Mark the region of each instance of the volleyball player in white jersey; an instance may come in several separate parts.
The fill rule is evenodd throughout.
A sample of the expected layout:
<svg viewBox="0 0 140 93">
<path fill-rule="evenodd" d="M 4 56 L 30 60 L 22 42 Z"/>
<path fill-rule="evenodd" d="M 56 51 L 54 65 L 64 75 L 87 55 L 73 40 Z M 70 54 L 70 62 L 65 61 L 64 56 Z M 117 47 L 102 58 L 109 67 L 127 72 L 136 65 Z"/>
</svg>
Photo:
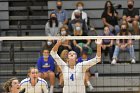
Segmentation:
<svg viewBox="0 0 140 93">
<path fill-rule="evenodd" d="M 59 56 L 57 53 L 58 49 L 62 42 L 61 40 L 57 41 L 57 42 L 53 48 L 52 47 L 51 55 L 59 66 L 60 66 L 60 68 L 62 71 L 64 79 L 64 82 L 63 93 L 86 93 L 84 82 L 85 73 L 87 69 L 101 61 L 101 46 L 102 40 L 98 39 L 96 42 L 97 46 L 97 52 L 96 57 L 90 60 L 76 64 L 77 56 L 76 52 L 72 51 L 71 50 L 68 54 L 68 62 L 64 62 Z"/>
<path fill-rule="evenodd" d="M 39 78 L 38 71 L 38 69 L 34 67 L 31 67 L 28 72 L 28 75 L 29 77 L 21 81 L 20 86 L 21 86 L 21 90 L 25 90 L 25 92 L 23 93 L 48 93 L 48 86 L 47 82 L 43 79 Z"/>
</svg>

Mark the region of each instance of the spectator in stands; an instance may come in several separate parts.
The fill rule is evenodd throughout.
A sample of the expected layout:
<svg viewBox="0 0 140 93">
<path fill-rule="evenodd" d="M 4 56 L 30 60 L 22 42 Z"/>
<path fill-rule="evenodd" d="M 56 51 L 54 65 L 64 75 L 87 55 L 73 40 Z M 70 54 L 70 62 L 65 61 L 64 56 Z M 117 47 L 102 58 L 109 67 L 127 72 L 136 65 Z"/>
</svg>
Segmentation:
<svg viewBox="0 0 140 93">
<path fill-rule="evenodd" d="M 110 61 L 111 61 L 113 56 L 114 48 L 113 43 L 114 45 L 114 40 L 108 39 L 103 39 L 102 44 L 102 49 L 104 52 L 104 53 L 106 57 L 109 51 Z M 103 37 L 104 36 L 113 36 L 113 35 L 110 31 L 108 26 L 104 27 Z"/>
<path fill-rule="evenodd" d="M 69 34 L 71 35 L 75 32 L 72 32 L 76 29 L 75 25 L 78 21 L 80 24 L 81 28 L 83 32 L 82 31 L 83 35 L 87 35 L 88 32 L 87 25 L 85 22 L 85 20 L 81 19 L 80 16 L 81 15 L 79 10 L 75 10 L 74 14 L 75 18 L 76 19 L 71 20 L 69 24 Z"/>
<path fill-rule="evenodd" d="M 54 45 L 55 43 L 55 41 L 53 40 L 47 40 L 43 46 L 43 47 L 41 52 L 41 54 L 44 49 L 48 49 L 50 51 Z"/>
<path fill-rule="evenodd" d="M 68 26 L 64 25 L 60 28 L 60 29 L 59 33 L 60 31 L 59 35 L 62 36 L 68 36 L 69 35 L 68 32 Z"/>
<path fill-rule="evenodd" d="M 86 49 L 90 50 L 88 52 L 92 54 L 92 49 L 90 48 L 90 44 L 91 40 L 73 40 L 73 49 L 77 54 L 78 57 L 82 56 L 80 55 L 83 50 L 83 48 Z M 74 33 L 73 36 L 84 36 L 83 33 L 82 28 L 80 22 L 76 22 L 75 25 Z"/>
<path fill-rule="evenodd" d="M 118 21 L 119 17 L 118 16 L 118 12 L 115 10 L 111 1 L 106 1 L 105 5 L 104 10 L 101 17 L 103 22 L 104 26 L 108 26 L 112 34 L 113 33 L 115 35 L 120 31 L 120 27 L 118 25 Z"/>
<path fill-rule="evenodd" d="M 38 69 L 34 67 L 30 67 L 30 69 L 28 71 L 28 78 L 22 80 L 20 84 L 22 90 L 23 88 L 25 91 L 25 93 L 48 93 L 48 86 L 47 82 L 43 79 L 39 78 Z M 49 92 L 52 93 L 54 92 Z"/>
<path fill-rule="evenodd" d="M 130 38 L 129 40 L 125 39 L 119 39 L 121 40 L 117 40 L 116 43 L 116 44 L 113 56 L 112 64 L 116 64 L 119 53 L 120 50 L 125 51 L 125 50 L 129 51 L 131 58 L 131 63 L 135 63 L 135 56 L 133 44 L 132 45 L 132 41 Z M 124 21 L 123 24 L 121 26 L 121 30 L 118 34 L 118 36 L 131 36 L 131 34 L 128 29 L 128 24 L 124 24 Z"/>
<path fill-rule="evenodd" d="M 59 66 L 57 66 L 57 70 L 56 77 L 60 78 L 59 79 L 58 89 L 59 88 L 61 88 L 62 87 L 64 82 L 63 77 L 62 71 L 61 70 Z M 68 53 L 69 51 L 65 49 L 65 50 L 62 51 L 60 55 L 60 58 L 65 62 L 67 62 L 68 57 Z"/>
<path fill-rule="evenodd" d="M 77 10 L 81 11 L 80 12 L 80 18 L 84 20 L 85 20 L 86 24 L 87 23 L 88 17 L 87 18 L 87 13 L 83 11 L 84 7 L 84 3 L 80 1 L 81 2 L 77 2 L 76 6 L 76 10 L 75 9 L 72 13 L 71 20 L 75 19 L 75 11 Z"/>
<path fill-rule="evenodd" d="M 50 51 L 48 49 L 44 49 L 43 52 L 43 56 L 42 56 L 38 59 L 37 66 L 37 67 L 39 71 L 39 77 L 43 78 L 44 79 L 49 79 L 50 81 L 50 87 L 51 85 L 50 89 L 50 93 L 53 93 L 53 89 L 55 81 L 55 72 L 54 74 L 55 67 L 54 60 L 50 55 Z"/>
<path fill-rule="evenodd" d="M 19 92 L 20 90 L 20 86 L 19 82 L 17 78 L 12 78 L 7 81 L 5 83 L 3 87 L 6 93 L 21 93 Z M 23 92 L 22 91 L 22 93 L 23 93 Z"/>
<path fill-rule="evenodd" d="M 48 22 L 46 23 L 45 28 L 45 34 L 48 36 L 57 36 L 59 34 L 59 30 L 62 25 L 62 23 L 58 22 L 57 17 L 58 16 L 54 13 L 51 13 L 50 16 L 50 18 Z"/>
<path fill-rule="evenodd" d="M 83 63 L 82 62 L 90 60 L 90 58 L 88 56 L 88 50 L 83 50 L 81 55 L 82 56 L 78 58 L 77 64 L 79 63 Z M 85 80 L 85 85 L 87 85 L 91 91 L 94 89 L 94 88 L 90 82 L 89 80 L 91 75 L 89 69 L 88 69 L 85 74 L 85 78 L 84 82 Z"/>
<path fill-rule="evenodd" d="M 139 19 L 139 10 L 135 8 L 134 7 L 134 0 L 128 0 L 127 2 L 128 8 L 123 10 L 123 20 L 127 20 L 129 26 L 129 30 L 132 31 L 131 33 L 134 34 L 139 34 L 139 21 L 138 23 Z M 133 32 L 133 31 L 134 31 L 135 32 Z"/>
<path fill-rule="evenodd" d="M 67 62 L 68 52 L 70 52 L 66 49 L 62 51 L 60 55 L 61 59 L 66 62 Z"/>
<path fill-rule="evenodd" d="M 60 22 L 64 25 L 66 25 L 68 22 L 68 15 L 66 10 L 62 9 L 63 2 L 59 0 L 59 1 L 56 2 L 56 5 L 57 9 L 53 11 L 57 16 L 58 22 Z"/>
<path fill-rule="evenodd" d="M 63 44 L 59 47 L 58 51 L 58 55 L 60 55 L 63 50 L 66 49 L 69 51 L 72 50 L 71 43 L 71 41 L 69 40 L 65 40 L 61 43 Z M 60 28 L 60 36 L 68 36 L 68 31 L 66 30 L 68 30 L 66 26 L 64 26 Z"/>
</svg>

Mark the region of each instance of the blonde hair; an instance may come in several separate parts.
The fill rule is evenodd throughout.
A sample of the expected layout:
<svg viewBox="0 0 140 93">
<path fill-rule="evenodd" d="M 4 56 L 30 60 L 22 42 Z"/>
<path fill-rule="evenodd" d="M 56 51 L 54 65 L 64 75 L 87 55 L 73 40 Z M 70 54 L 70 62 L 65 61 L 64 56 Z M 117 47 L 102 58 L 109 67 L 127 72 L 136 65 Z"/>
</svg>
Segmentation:
<svg viewBox="0 0 140 93">
<path fill-rule="evenodd" d="M 10 89 L 11 86 L 12 88 L 12 84 L 13 80 L 19 80 L 15 77 L 13 78 L 12 78 L 8 80 L 4 83 L 3 89 L 7 92 L 11 92 Z"/>
<path fill-rule="evenodd" d="M 82 27 L 80 22 L 76 22 L 75 24 L 74 35 L 74 36 L 77 35 L 76 26 L 80 26 L 81 28 L 80 33 L 77 34 L 81 36 L 82 34 L 83 36 L 83 32 Z"/>
<path fill-rule="evenodd" d="M 30 67 L 28 70 L 27 76 L 29 77 L 29 73 L 30 74 L 32 69 L 37 69 L 37 71 L 38 71 L 37 67 Z"/>
<path fill-rule="evenodd" d="M 66 50 L 64 50 L 61 52 L 60 57 L 61 57 L 63 61 L 67 62 L 67 58 L 64 58 L 64 54 L 69 52 L 69 51 L 65 49 Z"/>
<path fill-rule="evenodd" d="M 122 25 L 126 25 L 127 31 L 129 27 L 129 26 L 127 21 L 125 20 L 123 20 L 120 27 L 120 29 Z"/>
</svg>

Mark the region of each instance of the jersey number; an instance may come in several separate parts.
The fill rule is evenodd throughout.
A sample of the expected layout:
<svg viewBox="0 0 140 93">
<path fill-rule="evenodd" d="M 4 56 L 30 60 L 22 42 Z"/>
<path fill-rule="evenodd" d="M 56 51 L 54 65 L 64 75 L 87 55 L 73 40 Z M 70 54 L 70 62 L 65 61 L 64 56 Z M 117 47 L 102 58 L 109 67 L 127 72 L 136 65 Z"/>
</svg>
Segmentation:
<svg viewBox="0 0 140 93">
<path fill-rule="evenodd" d="M 71 74 L 70 78 L 73 82 L 74 80 L 74 74 Z"/>
</svg>

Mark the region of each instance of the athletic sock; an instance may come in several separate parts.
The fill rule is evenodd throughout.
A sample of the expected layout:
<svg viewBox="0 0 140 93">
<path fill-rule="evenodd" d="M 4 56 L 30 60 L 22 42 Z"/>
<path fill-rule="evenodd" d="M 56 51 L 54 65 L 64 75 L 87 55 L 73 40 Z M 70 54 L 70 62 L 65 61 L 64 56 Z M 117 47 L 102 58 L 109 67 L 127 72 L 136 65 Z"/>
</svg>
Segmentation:
<svg viewBox="0 0 140 93">
<path fill-rule="evenodd" d="M 53 93 L 54 86 L 51 86 L 50 88 L 50 92 L 48 93 Z"/>
<path fill-rule="evenodd" d="M 87 84 L 90 90 L 93 90 L 95 88 L 91 85 L 90 81 L 87 81 Z"/>
</svg>

